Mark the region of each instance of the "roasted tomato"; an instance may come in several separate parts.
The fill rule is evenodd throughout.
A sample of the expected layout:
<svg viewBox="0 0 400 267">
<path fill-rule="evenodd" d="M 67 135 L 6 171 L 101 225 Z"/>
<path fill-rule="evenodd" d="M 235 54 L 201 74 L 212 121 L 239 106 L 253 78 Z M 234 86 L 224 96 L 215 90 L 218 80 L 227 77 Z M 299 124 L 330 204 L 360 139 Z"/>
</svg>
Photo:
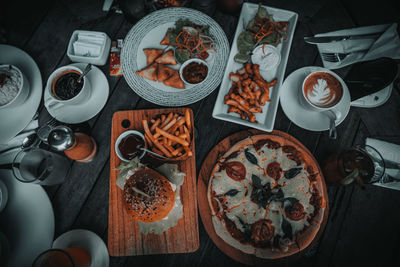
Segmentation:
<svg viewBox="0 0 400 267">
<path fill-rule="evenodd" d="M 290 219 L 290 220 L 297 221 L 302 219 L 305 217 L 304 206 L 299 202 L 296 203 L 289 207 L 285 208 L 285 211 L 286 217 Z"/>
<path fill-rule="evenodd" d="M 279 163 L 277 162 L 272 162 L 268 164 L 267 169 L 267 174 L 274 179 L 278 181 L 281 176 L 282 172 L 282 170 Z"/>
<path fill-rule="evenodd" d="M 233 179 L 237 181 L 239 181 L 245 179 L 246 171 L 246 169 L 244 165 L 240 162 L 236 161 L 232 161 L 232 162 L 225 163 L 224 166 L 226 170 L 228 176 Z"/>
<path fill-rule="evenodd" d="M 251 237 L 255 244 L 258 245 L 264 245 L 270 242 L 273 238 L 275 229 L 272 225 L 270 220 L 266 219 L 262 219 L 252 224 L 251 229 L 252 234 Z"/>
</svg>

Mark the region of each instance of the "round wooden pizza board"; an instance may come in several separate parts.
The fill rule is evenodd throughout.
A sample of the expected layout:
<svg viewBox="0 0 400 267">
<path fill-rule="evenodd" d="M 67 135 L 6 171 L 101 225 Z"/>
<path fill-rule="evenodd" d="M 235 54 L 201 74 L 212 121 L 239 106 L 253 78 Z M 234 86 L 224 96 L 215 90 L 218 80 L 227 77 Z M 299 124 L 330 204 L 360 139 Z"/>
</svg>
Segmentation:
<svg viewBox="0 0 400 267">
<path fill-rule="evenodd" d="M 241 131 L 227 137 L 217 144 L 209 153 L 203 163 L 200 171 L 197 185 L 198 195 L 198 201 L 200 216 L 207 232 L 218 248 L 223 251 L 226 255 L 239 262 L 245 264 L 259 266 L 268 264 L 270 266 L 286 266 L 288 263 L 293 262 L 299 258 L 312 248 L 317 242 L 324 230 L 328 216 L 328 196 L 324 179 L 320 168 L 317 162 L 309 150 L 294 137 L 286 133 L 275 130 L 270 133 L 266 133 L 255 129 L 248 129 L 250 130 Z M 279 136 L 292 142 L 297 145 L 297 148 L 308 154 L 314 161 L 322 180 L 323 188 L 321 193 L 325 200 L 325 208 L 321 225 L 318 232 L 313 240 L 307 248 L 291 256 L 277 259 L 264 259 L 256 257 L 253 255 L 247 254 L 231 246 L 221 239 L 216 233 L 213 226 L 211 212 L 207 197 L 207 192 L 210 175 L 216 163 L 218 158 L 231 148 L 233 145 L 249 136 L 258 135 L 258 134 Z"/>
</svg>

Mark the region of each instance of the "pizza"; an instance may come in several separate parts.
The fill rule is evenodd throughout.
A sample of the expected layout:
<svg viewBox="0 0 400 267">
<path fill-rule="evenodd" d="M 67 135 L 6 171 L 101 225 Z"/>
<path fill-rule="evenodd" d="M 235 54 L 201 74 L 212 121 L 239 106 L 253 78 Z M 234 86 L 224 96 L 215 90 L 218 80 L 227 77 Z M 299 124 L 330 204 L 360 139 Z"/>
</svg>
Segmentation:
<svg viewBox="0 0 400 267">
<path fill-rule="evenodd" d="M 211 174 L 208 186 L 207 196 L 212 215 L 212 220 L 215 231 L 220 238 L 233 247 L 245 253 L 254 255 L 259 258 L 274 259 L 292 255 L 306 248 L 312 241 L 318 232 L 322 221 L 326 203 L 324 195 L 324 184 L 317 164 L 310 154 L 288 139 L 275 135 L 254 135 L 235 144 L 223 155 L 218 160 Z"/>
</svg>

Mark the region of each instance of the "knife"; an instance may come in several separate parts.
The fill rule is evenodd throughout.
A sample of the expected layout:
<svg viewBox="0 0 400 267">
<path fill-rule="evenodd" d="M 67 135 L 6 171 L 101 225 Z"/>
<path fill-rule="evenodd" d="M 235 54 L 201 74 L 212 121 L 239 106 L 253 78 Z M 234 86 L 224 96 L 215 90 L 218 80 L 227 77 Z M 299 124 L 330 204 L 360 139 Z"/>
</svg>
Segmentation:
<svg viewBox="0 0 400 267">
<path fill-rule="evenodd" d="M 356 35 L 349 35 L 335 36 L 331 36 L 311 37 L 304 37 L 305 42 L 312 44 L 324 43 L 328 43 L 337 41 L 341 41 L 351 39 L 349 40 L 362 39 L 370 39 L 379 37 L 382 33 L 374 33 L 376 34 Z"/>
</svg>

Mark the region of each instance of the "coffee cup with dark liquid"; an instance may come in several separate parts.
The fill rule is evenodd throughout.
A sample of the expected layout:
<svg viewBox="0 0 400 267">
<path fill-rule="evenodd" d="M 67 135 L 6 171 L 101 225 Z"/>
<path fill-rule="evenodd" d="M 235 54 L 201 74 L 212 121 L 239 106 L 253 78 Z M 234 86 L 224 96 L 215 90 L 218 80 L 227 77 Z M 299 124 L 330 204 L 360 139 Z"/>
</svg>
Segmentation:
<svg viewBox="0 0 400 267">
<path fill-rule="evenodd" d="M 48 80 L 46 88 L 47 92 L 48 92 L 46 101 L 45 102 L 46 107 L 52 109 L 57 109 L 65 105 L 75 105 L 83 103 L 88 99 L 91 93 L 91 88 L 89 80 L 84 76 L 82 80 L 79 83 L 78 79 L 83 72 L 78 68 L 73 66 L 65 66 L 58 69 L 51 74 Z"/>
</svg>

